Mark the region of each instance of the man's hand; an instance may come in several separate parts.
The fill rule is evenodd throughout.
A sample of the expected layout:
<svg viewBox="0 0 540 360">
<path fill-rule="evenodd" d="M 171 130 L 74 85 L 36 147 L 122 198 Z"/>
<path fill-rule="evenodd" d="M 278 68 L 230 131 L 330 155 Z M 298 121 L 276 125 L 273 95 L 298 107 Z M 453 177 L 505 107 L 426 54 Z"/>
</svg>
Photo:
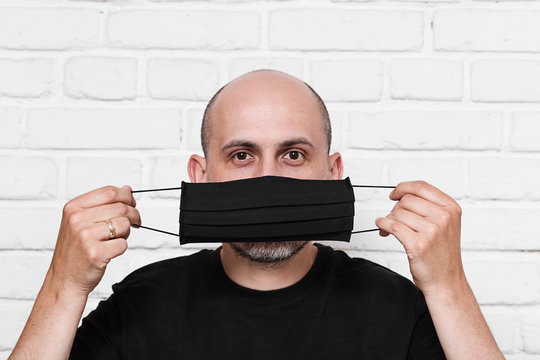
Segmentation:
<svg viewBox="0 0 540 360">
<path fill-rule="evenodd" d="M 64 288 L 87 295 L 95 288 L 100 281 L 110 260 L 124 253 L 127 248 L 127 239 L 130 233 L 130 226 L 134 224 L 141 225 L 140 213 L 135 209 L 136 201 L 131 193 L 131 188 L 126 185 L 121 188 L 113 186 L 107 186 L 88 192 L 73 199 L 65 204 L 58 237 L 50 269 L 50 280 Z M 106 220 L 111 220 L 117 233 L 115 238 L 109 240 L 110 230 Z"/>
<path fill-rule="evenodd" d="M 400 182 L 390 195 L 390 199 L 398 201 L 390 213 L 385 217 L 376 219 L 376 224 L 380 229 L 380 236 L 392 234 L 403 244 L 408 257 L 410 270 L 415 283 L 423 293 L 439 339 L 448 360 L 458 359 L 491 360 L 504 359 L 483 316 L 480 308 L 468 283 L 462 265 L 460 247 L 461 219 L 461 207 L 452 198 L 435 187 L 423 181 Z"/>
<path fill-rule="evenodd" d="M 9 359 L 13 360 L 26 359 L 68 359 L 76 331 L 86 303 L 88 295 L 97 285 L 103 276 L 107 265 L 111 259 L 124 253 L 127 248 L 127 239 L 130 233 L 130 225 L 141 225 L 140 213 L 135 209 L 136 202 L 131 192 L 131 188 L 127 185 L 120 188 L 113 186 L 106 186 L 81 195 L 65 204 L 58 237 L 51 264 L 24 329 Z M 110 230 L 106 220 L 113 221 L 117 237 L 109 240 Z"/>
<path fill-rule="evenodd" d="M 398 201 L 390 213 L 385 217 L 376 219 L 376 224 L 381 230 L 379 235 L 384 236 L 392 234 L 401 242 L 404 247 L 408 257 L 411 274 L 416 285 L 427 295 L 431 292 L 435 292 L 454 287 L 465 278 L 461 259 L 460 244 L 461 220 L 461 208 L 455 200 L 435 187 L 423 181 L 400 182 L 390 195 L 390 199 Z"/>
</svg>

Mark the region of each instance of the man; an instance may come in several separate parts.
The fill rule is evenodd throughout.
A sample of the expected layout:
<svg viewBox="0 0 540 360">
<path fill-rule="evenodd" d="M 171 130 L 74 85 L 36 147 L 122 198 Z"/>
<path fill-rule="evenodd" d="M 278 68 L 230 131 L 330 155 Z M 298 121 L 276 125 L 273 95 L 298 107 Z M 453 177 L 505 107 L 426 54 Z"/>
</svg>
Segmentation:
<svg viewBox="0 0 540 360">
<path fill-rule="evenodd" d="M 25 328 L 10 358 L 66 359 L 70 354 L 75 359 L 169 358 L 190 359 L 274 358 L 339 359 L 503 359 L 465 277 L 460 256 L 460 206 L 451 198 L 425 181 L 401 182 L 389 196 L 397 202 L 391 213 L 375 222 L 382 236 L 394 235 L 405 247 L 415 284 L 388 269 L 363 259 L 351 258 L 343 252 L 310 241 L 253 243 L 224 243 L 218 250 L 204 250 L 192 255 L 161 261 L 138 269 L 113 287 L 114 293 L 77 326 L 89 294 L 99 282 L 109 261 L 126 250 L 130 226 L 142 223 L 129 187 L 104 187 L 79 196 L 65 205 L 60 231 L 50 268 Z M 342 179 L 343 165 L 340 153 L 329 155 L 330 129 L 326 108 L 316 93 L 301 80 L 281 72 L 265 70 L 248 73 L 234 80 L 221 89 L 208 104 L 202 126 L 202 143 L 205 156 L 192 155 L 187 166 L 191 182 L 217 182 L 270 175 L 307 179 Z M 113 228 L 117 238 L 108 240 Z"/>
</svg>

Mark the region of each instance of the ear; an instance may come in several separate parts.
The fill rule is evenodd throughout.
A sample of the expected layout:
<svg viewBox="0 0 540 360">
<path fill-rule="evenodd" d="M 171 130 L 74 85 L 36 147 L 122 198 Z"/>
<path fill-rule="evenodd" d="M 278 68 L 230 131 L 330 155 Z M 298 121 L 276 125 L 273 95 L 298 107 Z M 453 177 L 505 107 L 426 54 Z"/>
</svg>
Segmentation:
<svg viewBox="0 0 540 360">
<path fill-rule="evenodd" d="M 188 172 L 191 182 L 198 183 L 203 182 L 207 182 L 207 162 L 205 157 L 202 157 L 196 154 L 192 154 L 189 158 L 187 168 Z"/>
<path fill-rule="evenodd" d="M 338 152 L 333 153 L 335 154 L 330 155 L 328 160 L 330 173 L 332 178 L 332 179 L 337 180 L 342 179 L 344 169 L 343 166 L 341 154 Z"/>
</svg>

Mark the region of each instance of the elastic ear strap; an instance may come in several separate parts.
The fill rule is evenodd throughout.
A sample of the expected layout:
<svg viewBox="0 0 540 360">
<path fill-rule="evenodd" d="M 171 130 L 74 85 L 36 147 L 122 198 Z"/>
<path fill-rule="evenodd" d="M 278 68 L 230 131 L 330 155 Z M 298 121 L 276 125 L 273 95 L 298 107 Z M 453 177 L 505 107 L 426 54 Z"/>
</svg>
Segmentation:
<svg viewBox="0 0 540 360">
<path fill-rule="evenodd" d="M 160 188 L 156 189 L 138 190 L 132 190 L 131 193 L 153 192 L 158 191 L 181 190 L 183 187 L 175 187 L 171 188 Z M 178 234 L 144 226 L 142 225 L 133 225 L 137 228 L 142 228 L 159 232 L 175 236 L 181 236 Z M 395 186 L 385 186 L 365 185 L 352 185 L 353 187 L 376 188 L 395 188 Z M 374 229 L 356 231 L 352 231 L 351 234 L 368 232 L 382 230 L 379 228 Z"/>
<path fill-rule="evenodd" d="M 176 187 L 172 188 L 164 188 L 156 189 L 138 190 L 134 190 L 130 192 L 132 193 L 139 193 L 146 192 L 161 191 L 176 190 L 180 190 L 183 188 L 181 187 Z M 178 236 L 180 235 L 170 232 L 153 228 L 148 227 L 141 225 L 133 225 L 137 228 L 142 228 L 159 232 L 171 235 Z"/>
<path fill-rule="evenodd" d="M 157 189 L 139 190 L 134 190 L 130 192 L 132 193 L 151 192 L 156 191 L 161 191 L 176 190 L 180 190 L 183 188 L 181 187 L 176 187 L 172 188 L 165 188 Z"/>
<path fill-rule="evenodd" d="M 175 187 L 171 188 L 167 188 L 140 190 L 134 190 L 130 192 L 132 193 L 136 193 L 149 192 L 160 191 L 179 190 L 183 189 L 181 188 L 183 187 Z M 364 185 L 352 185 L 352 187 L 356 187 L 373 188 L 395 188 L 395 186 L 384 186 Z"/>
<path fill-rule="evenodd" d="M 162 230 L 157 229 L 148 227 L 142 225 L 138 225 L 134 224 L 134 227 L 137 228 L 142 228 L 159 232 L 167 234 L 177 236 L 181 236 L 178 234 L 174 234 L 176 233 L 169 232 Z"/>
</svg>

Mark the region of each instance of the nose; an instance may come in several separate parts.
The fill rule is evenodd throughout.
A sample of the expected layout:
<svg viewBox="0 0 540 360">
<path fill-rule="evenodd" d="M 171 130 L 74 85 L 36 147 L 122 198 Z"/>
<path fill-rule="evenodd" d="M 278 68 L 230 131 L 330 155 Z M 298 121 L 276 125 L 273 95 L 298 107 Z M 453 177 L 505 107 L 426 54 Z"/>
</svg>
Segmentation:
<svg viewBox="0 0 540 360">
<path fill-rule="evenodd" d="M 272 156 L 263 156 L 260 161 L 254 172 L 253 177 L 258 177 L 270 175 L 279 176 L 283 176 L 282 171 L 278 163 L 276 158 L 275 160 Z"/>
</svg>

